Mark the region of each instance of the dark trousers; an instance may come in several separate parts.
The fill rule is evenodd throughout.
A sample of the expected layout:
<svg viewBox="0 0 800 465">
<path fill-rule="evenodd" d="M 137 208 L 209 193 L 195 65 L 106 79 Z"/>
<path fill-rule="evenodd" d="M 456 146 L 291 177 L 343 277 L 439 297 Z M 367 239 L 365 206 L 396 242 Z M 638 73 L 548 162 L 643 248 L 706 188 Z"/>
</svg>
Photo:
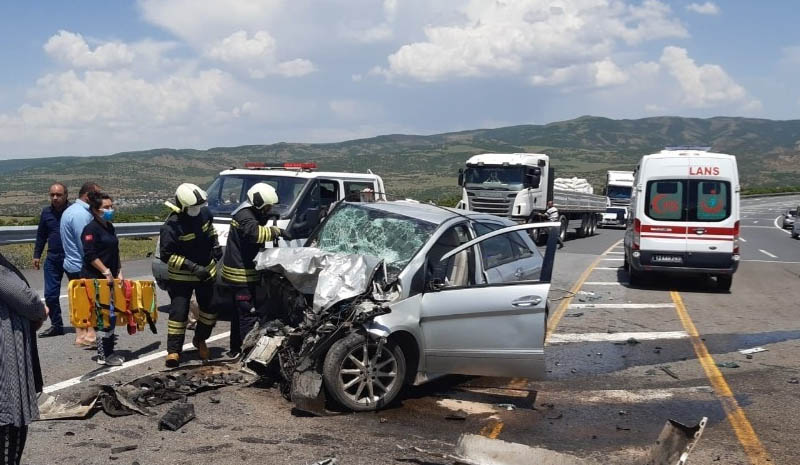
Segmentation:
<svg viewBox="0 0 800 465">
<path fill-rule="evenodd" d="M 98 356 L 104 358 L 113 354 L 115 345 L 114 337 L 117 319 L 117 312 L 115 311 L 113 317 L 109 311 L 109 325 L 106 327 L 102 326 L 105 324 L 104 319 L 98 319 L 96 328 L 98 341 L 97 348 Z M 107 285 L 108 281 L 104 279 L 97 280 L 99 286 Z"/>
<path fill-rule="evenodd" d="M 0 465 L 19 465 L 21 462 L 21 458 L 26 441 L 28 426 L 18 427 L 10 425 L 2 425 L 0 428 Z"/>
<path fill-rule="evenodd" d="M 55 256 L 48 254 L 45 260 L 44 267 L 44 292 L 45 302 L 49 309 L 49 316 L 52 326 L 62 328 L 63 324 L 61 313 L 60 298 L 60 294 L 62 278 L 65 272 L 63 268 L 64 256 Z"/>
<path fill-rule="evenodd" d="M 215 292 L 214 305 L 217 313 L 226 313 L 230 315 L 231 324 L 230 335 L 230 351 L 234 353 L 241 351 L 243 339 L 259 319 L 259 314 L 255 309 L 262 303 L 259 299 L 256 286 L 241 287 L 218 282 Z"/>
<path fill-rule="evenodd" d="M 65 274 L 66 274 L 69 281 L 71 281 L 77 279 L 81 279 L 81 276 L 79 271 L 77 272 L 69 272 L 65 270 Z"/>
<path fill-rule="evenodd" d="M 204 283 L 170 281 L 168 285 L 168 292 L 171 300 L 169 313 L 167 347 L 169 353 L 181 353 L 185 338 L 185 334 L 190 307 L 190 302 L 193 292 L 196 297 L 199 309 L 197 326 L 195 330 L 195 337 L 201 340 L 207 340 L 216 322 L 217 316 L 216 309 L 211 306 L 211 302 L 213 295 L 213 287 L 212 280 Z"/>
</svg>

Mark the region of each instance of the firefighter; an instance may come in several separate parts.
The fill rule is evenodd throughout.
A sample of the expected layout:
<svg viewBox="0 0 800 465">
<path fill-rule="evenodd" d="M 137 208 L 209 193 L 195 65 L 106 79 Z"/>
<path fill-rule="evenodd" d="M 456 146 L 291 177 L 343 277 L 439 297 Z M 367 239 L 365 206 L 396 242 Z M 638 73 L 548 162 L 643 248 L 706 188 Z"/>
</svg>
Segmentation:
<svg viewBox="0 0 800 465">
<path fill-rule="evenodd" d="M 178 186 L 175 196 L 175 203 L 165 202 L 173 211 L 160 229 L 160 259 L 168 265 L 168 292 L 171 299 L 168 326 L 166 367 L 174 368 L 179 365 L 186 330 L 191 298 L 194 292 L 199 308 L 198 321 L 192 342 L 201 358 L 206 361 L 209 357 L 209 350 L 205 342 L 216 322 L 217 316 L 211 305 L 217 260 L 221 259 L 222 253 L 212 221 L 213 217 L 206 205 L 207 193 L 194 184 L 185 183 Z"/>
<path fill-rule="evenodd" d="M 262 302 L 257 302 L 257 286 L 259 278 L 254 261 L 256 255 L 264 245 L 280 237 L 290 240 L 286 233 L 276 226 L 266 226 L 272 205 L 278 203 L 278 197 L 274 188 L 267 183 L 256 183 L 247 192 L 247 199 L 233 213 L 222 265 L 221 287 L 220 293 L 233 301 L 235 311 L 231 319 L 230 356 L 236 356 L 240 353 L 242 340 L 253 327 L 258 319 L 257 308 Z"/>
</svg>

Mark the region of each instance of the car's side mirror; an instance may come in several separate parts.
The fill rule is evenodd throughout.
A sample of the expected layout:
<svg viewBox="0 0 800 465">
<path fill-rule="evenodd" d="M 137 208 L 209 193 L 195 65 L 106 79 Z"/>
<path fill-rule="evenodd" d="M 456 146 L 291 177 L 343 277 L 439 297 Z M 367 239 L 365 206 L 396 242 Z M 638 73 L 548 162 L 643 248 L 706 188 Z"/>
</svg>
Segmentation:
<svg viewBox="0 0 800 465">
<path fill-rule="evenodd" d="M 438 291 L 444 288 L 445 287 L 445 283 L 440 279 L 436 278 L 428 282 L 426 288 L 430 291 Z"/>
</svg>

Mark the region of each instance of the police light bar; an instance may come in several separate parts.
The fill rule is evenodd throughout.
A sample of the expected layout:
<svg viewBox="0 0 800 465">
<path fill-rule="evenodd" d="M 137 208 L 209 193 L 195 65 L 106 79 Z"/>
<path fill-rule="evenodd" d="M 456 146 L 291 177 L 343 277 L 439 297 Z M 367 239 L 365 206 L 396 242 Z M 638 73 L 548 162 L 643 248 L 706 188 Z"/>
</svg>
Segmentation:
<svg viewBox="0 0 800 465">
<path fill-rule="evenodd" d="M 283 164 L 283 168 L 288 169 L 295 169 L 312 170 L 317 168 L 316 162 L 287 162 Z"/>
</svg>

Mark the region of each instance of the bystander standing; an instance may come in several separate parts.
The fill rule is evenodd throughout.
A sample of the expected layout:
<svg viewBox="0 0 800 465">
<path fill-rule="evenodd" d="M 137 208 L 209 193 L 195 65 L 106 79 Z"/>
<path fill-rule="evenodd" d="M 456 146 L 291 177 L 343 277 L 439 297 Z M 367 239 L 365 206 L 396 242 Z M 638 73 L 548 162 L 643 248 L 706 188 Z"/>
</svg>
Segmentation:
<svg viewBox="0 0 800 465">
<path fill-rule="evenodd" d="M 44 264 L 44 293 L 45 301 L 50 311 L 49 315 L 51 326 L 38 335 L 42 338 L 63 335 L 64 333 L 60 302 L 60 292 L 62 279 L 64 272 L 64 252 L 61 239 L 60 222 L 63 214 L 69 205 L 67 187 L 63 184 L 57 182 L 50 186 L 49 193 L 50 205 L 42 210 L 38 227 L 33 257 L 33 266 L 37 271 L 41 266 L 41 258 L 46 243 L 47 247 L 47 253 Z"/>
</svg>

